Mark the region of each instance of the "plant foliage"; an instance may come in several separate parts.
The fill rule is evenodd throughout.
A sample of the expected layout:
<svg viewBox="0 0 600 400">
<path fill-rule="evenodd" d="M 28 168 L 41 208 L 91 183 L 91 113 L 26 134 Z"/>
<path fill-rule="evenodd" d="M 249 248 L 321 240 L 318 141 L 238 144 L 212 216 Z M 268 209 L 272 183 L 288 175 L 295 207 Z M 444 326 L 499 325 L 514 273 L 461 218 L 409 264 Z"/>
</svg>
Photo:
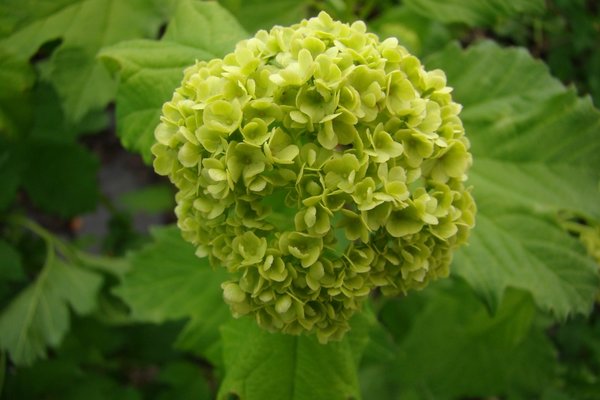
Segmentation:
<svg viewBox="0 0 600 400">
<path fill-rule="evenodd" d="M 5 399 L 174 399 L 449 399 L 482 398 L 596 399 L 600 389 L 599 341 L 600 183 L 600 112 L 598 108 L 598 8 L 594 2 L 568 1 L 307 0 L 303 1 L 100 0 L 16 1 L 0 1 L 0 398 Z M 351 23 L 361 18 L 382 43 L 390 35 L 419 58 L 427 71 L 443 69 L 454 101 L 462 105 L 460 115 L 473 159 L 467 184 L 477 205 L 477 220 L 466 245 L 455 252 L 448 279 L 430 284 L 426 289 L 390 298 L 376 292 L 367 296 L 349 321 L 350 330 L 341 340 L 321 345 L 315 336 L 267 332 L 248 317 L 233 319 L 220 286 L 231 278 L 222 266 L 198 256 L 197 248 L 183 239 L 175 223 L 173 194 L 166 181 L 152 173 L 154 133 L 165 104 L 183 81 L 185 68 L 233 53 L 238 42 L 276 25 L 289 26 L 316 15 L 324 10 L 336 20 Z M 278 219 L 268 222 L 283 230 L 299 221 L 316 225 L 318 214 L 296 218 L 297 210 L 279 206 Z M 252 247 L 260 243 L 239 232 L 231 240 Z M 273 207 L 285 198 L 276 192 L 260 202 Z M 328 171 L 347 168 L 354 160 L 328 167 Z M 326 149 L 332 146 L 324 133 L 318 143 Z M 153 229 L 140 228 L 140 221 L 152 221 Z M 295 79 L 292 67 L 281 80 Z M 386 158 L 374 146 L 373 157 Z"/>
</svg>

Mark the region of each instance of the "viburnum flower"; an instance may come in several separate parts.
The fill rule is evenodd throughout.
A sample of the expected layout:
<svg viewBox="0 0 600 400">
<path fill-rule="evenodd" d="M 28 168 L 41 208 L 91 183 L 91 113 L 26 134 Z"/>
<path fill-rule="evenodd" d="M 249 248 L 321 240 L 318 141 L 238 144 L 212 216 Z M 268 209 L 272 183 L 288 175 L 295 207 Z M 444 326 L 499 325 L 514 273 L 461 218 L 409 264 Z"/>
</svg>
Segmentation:
<svg viewBox="0 0 600 400">
<path fill-rule="evenodd" d="M 359 21 L 350 25 L 334 21 L 325 13 L 290 27 L 275 27 L 238 43 L 234 51 L 223 58 L 198 62 L 185 70 L 183 81 L 163 108 L 153 148 L 155 171 L 168 176 L 177 188 L 175 213 L 184 238 L 196 246 L 198 256 L 208 256 L 214 266 L 226 268 L 231 278 L 222 285 L 224 296 L 235 317 L 251 313 L 262 328 L 293 334 L 316 333 L 321 342 L 341 338 L 349 328 L 349 320 L 374 289 L 391 296 L 425 287 L 430 280 L 448 275 L 453 250 L 465 242 L 474 223 L 475 205 L 465 182 L 472 159 L 459 115 L 461 107 L 453 101 L 442 70 L 425 71 L 419 60 L 392 38 L 381 41 Z"/>
</svg>

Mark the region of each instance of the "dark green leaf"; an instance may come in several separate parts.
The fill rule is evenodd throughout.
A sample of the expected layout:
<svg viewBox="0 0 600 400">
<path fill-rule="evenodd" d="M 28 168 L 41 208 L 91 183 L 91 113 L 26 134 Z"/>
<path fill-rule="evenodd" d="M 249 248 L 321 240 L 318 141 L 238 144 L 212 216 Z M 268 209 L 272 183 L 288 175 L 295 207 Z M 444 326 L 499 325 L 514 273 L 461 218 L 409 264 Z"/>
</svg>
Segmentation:
<svg viewBox="0 0 600 400">
<path fill-rule="evenodd" d="M 169 390 L 166 390 L 160 393 L 157 400 L 169 400 L 173 399 L 184 400 L 211 400 L 212 396 L 208 384 L 203 376 L 200 367 L 191 363 L 181 361 L 166 365 L 159 375 L 159 381 L 170 386 Z"/>
<path fill-rule="evenodd" d="M 87 114 L 79 123 L 75 124 L 69 123 L 66 119 L 62 110 L 60 102 L 60 98 L 52 86 L 46 83 L 41 82 L 35 86 L 32 94 L 33 102 L 33 123 L 28 135 L 29 139 L 44 141 L 72 143 L 77 136 L 86 133 L 94 133 L 99 131 L 105 129 L 108 124 L 108 117 L 106 113 L 102 111 Z"/>
<path fill-rule="evenodd" d="M 0 284 L 3 282 L 8 282 L 23 279 L 25 276 L 21 264 L 21 257 L 17 250 L 0 238 Z"/>
<path fill-rule="evenodd" d="M 4 393 L 3 392 L 5 378 L 6 372 L 6 355 L 4 351 L 0 351 L 0 394 Z"/>
<path fill-rule="evenodd" d="M 428 288 L 421 294 L 389 302 L 382 312 L 383 321 L 395 335 L 397 341 L 396 360 L 387 363 L 387 369 L 379 369 L 384 375 L 380 386 L 389 386 L 393 399 L 398 394 L 418 394 L 418 398 L 451 399 L 469 397 L 488 397 L 514 395 L 525 398 L 534 398 L 542 392 L 556 373 L 556 362 L 553 348 L 535 318 L 535 307 L 529 296 L 523 292 L 509 291 L 495 316 L 490 316 L 487 310 L 473 295 L 469 288 L 459 282 Z M 381 397 L 372 397 L 365 393 L 365 399 L 381 399 Z"/>
<path fill-rule="evenodd" d="M 88 151 L 76 145 L 50 142 L 32 142 L 27 148 L 30 161 L 24 173 L 23 180 L 23 186 L 35 204 L 43 210 L 54 213 L 64 217 L 69 217 L 94 209 L 99 196 L 96 175 L 98 167 L 98 162 Z"/>
<path fill-rule="evenodd" d="M 23 156 L 27 154 L 21 151 L 19 144 L 6 140 L 0 137 L 0 186 L 2 189 L 0 192 L 0 211 L 6 209 L 13 201 L 20 183 L 23 170 L 26 161 Z"/>
</svg>

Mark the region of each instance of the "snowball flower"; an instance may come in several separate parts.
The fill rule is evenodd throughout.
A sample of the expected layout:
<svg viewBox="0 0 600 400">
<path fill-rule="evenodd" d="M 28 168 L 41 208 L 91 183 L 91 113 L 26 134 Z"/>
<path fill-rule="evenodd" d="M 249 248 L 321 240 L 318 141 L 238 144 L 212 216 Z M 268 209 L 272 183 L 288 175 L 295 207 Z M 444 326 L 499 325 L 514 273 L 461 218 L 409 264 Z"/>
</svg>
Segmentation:
<svg viewBox="0 0 600 400">
<path fill-rule="evenodd" d="M 315 332 L 321 342 L 340 338 L 349 328 L 348 321 L 375 288 L 389 296 L 425 287 L 430 280 L 448 275 L 453 250 L 465 242 L 474 223 L 475 205 L 464 183 L 472 159 L 459 115 L 461 107 L 453 101 L 442 70 L 428 71 L 393 38 L 381 41 L 359 21 L 350 25 L 336 22 L 324 13 L 290 27 L 276 27 L 269 31 L 260 30 L 253 38 L 239 42 L 234 51 L 221 59 L 198 62 L 185 70 L 183 81 L 163 108 L 153 148 L 155 171 L 170 178 L 177 189 L 175 213 L 184 238 L 196 246 L 199 257 L 207 255 L 214 266 L 226 268 L 231 278 L 221 286 L 235 317 L 251 313 L 262 328 L 294 334 Z"/>
</svg>

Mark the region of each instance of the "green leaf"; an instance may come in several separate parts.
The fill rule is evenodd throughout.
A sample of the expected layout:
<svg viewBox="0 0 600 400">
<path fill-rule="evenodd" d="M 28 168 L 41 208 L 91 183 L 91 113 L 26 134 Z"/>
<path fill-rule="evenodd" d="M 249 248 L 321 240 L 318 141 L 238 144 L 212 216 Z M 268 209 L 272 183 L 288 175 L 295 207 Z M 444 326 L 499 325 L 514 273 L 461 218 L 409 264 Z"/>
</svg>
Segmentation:
<svg viewBox="0 0 600 400">
<path fill-rule="evenodd" d="M 307 1 L 288 0 L 279 1 L 263 0 L 222 0 L 218 2 L 233 14 L 248 32 L 253 33 L 261 29 L 267 30 L 276 25 L 288 26 L 299 22 L 308 16 L 308 8 L 309 6 Z"/>
<path fill-rule="evenodd" d="M 161 41 L 140 40 L 123 42 L 103 50 L 99 56 L 111 69 L 119 71 L 121 77 L 117 97 L 117 130 L 123 144 L 127 149 L 141 153 L 146 163 L 151 161 L 150 147 L 154 142 L 154 130 L 159 121 L 162 104 L 171 98 L 173 92 L 183 78 L 183 69 L 198 60 L 207 60 L 222 56 L 233 50 L 236 42 L 246 37 L 246 33 L 232 16 L 215 2 L 202 2 L 190 0 L 181 0 L 169 25 Z"/>
<path fill-rule="evenodd" d="M 190 0 L 180 0 L 172 18 L 163 37 L 165 41 L 173 42 L 213 54 L 217 57 L 221 57 L 232 51 L 238 41 L 245 39 L 248 35 L 233 16 L 216 2 L 209 2 Z"/>
<path fill-rule="evenodd" d="M 0 394 L 4 393 L 3 392 L 5 378 L 6 372 L 6 356 L 5 352 L 1 351 L 0 354 Z"/>
<path fill-rule="evenodd" d="M 551 77 L 543 64 L 533 60 L 525 50 L 503 49 L 490 42 L 484 42 L 464 51 L 453 45 L 427 62 L 430 68 L 441 68 L 446 71 L 450 85 L 455 88 L 454 98 L 464 106 L 462 117 L 472 148 L 474 164 L 468 176 L 479 209 L 477 225 L 470 240 L 471 245 L 460 249 L 455 259 L 454 272 L 465 278 L 493 310 L 500 303 L 504 290 L 509 286 L 521 288 L 532 293 L 535 301 L 542 309 L 551 311 L 560 319 L 572 313 L 585 313 L 590 310 L 598 283 L 596 268 L 581 246 L 565 232 L 560 230 L 556 218 L 560 210 L 600 220 L 600 139 L 600 114 L 587 99 L 578 99 L 573 90 L 564 88 L 557 80 Z"/>
<path fill-rule="evenodd" d="M 95 59 L 96 50 L 87 48 L 62 46 L 54 52 L 48 73 L 48 81 L 52 83 L 62 101 L 62 108 L 69 121 L 79 122 L 87 115 L 90 110 L 101 110 L 115 97 L 117 84 L 103 65 Z"/>
<path fill-rule="evenodd" d="M 29 365 L 38 358 L 46 357 L 46 347 L 57 347 L 68 330 L 70 321 L 69 308 L 81 315 L 90 313 L 96 305 L 96 297 L 102 282 L 101 277 L 96 274 L 65 263 L 56 258 L 54 253 L 50 251 L 48 260 L 35 282 L 22 291 L 3 311 L 0 317 L 0 348 L 8 352 L 13 362 L 19 365 Z"/>
<path fill-rule="evenodd" d="M 0 82 L 2 82 L 2 89 L 0 92 L 0 136 L 8 136 L 15 137 L 24 130 L 30 119 L 29 97 L 27 92 L 33 84 L 34 80 L 34 76 L 33 71 L 26 61 L 20 59 L 14 54 L 10 52 L 0 45 Z"/>
<path fill-rule="evenodd" d="M 510 287 L 520 288 L 529 291 L 542 309 L 550 311 L 561 320 L 573 313 L 588 314 L 598 289 L 597 265 L 587 256 L 581 243 L 567 234 L 553 222 L 525 212 L 499 211 L 485 215 L 483 209 L 479 214 L 476 227 L 469 241 L 470 245 L 457 253 L 455 260 L 456 272 L 468 281 L 492 309 L 496 308 L 501 301 L 505 288 Z"/>
<path fill-rule="evenodd" d="M 13 201 L 20 183 L 25 161 L 19 144 L 6 140 L 0 136 L 0 186 L 2 189 L 0 192 L 0 211 L 6 209 Z"/>
<path fill-rule="evenodd" d="M 124 42 L 104 50 L 100 58 L 116 69 L 121 68 L 120 73 L 121 78 L 117 96 L 117 132 L 124 147 L 129 150 L 141 153 L 145 161 L 149 163 L 151 159 L 150 148 L 154 142 L 154 130 L 159 120 L 162 104 L 170 98 L 174 89 L 181 81 L 183 74 L 183 69 L 193 63 L 195 59 L 212 59 L 214 55 L 197 49 L 175 43 L 144 40 L 137 40 Z"/>
<path fill-rule="evenodd" d="M 0 45 L 0 79 L 3 83 L 3 90 L 0 94 L 1 98 L 14 96 L 15 93 L 19 93 L 24 91 L 32 86 L 34 79 L 34 75 L 31 67 L 24 62 L 16 55 L 4 47 Z"/>
<path fill-rule="evenodd" d="M 188 318 L 192 319 L 178 339 L 180 347 L 191 350 L 206 357 L 215 364 L 220 363 L 220 354 L 217 345 L 219 338 L 219 325 L 230 318 L 230 313 L 222 298 L 222 291 L 219 285 L 226 279 L 227 273 L 223 268 L 215 269 L 211 268 L 207 259 L 200 259 L 195 255 L 193 246 L 183 240 L 175 227 L 156 229 L 152 232 L 154 242 L 132 255 L 130 260 L 131 270 L 125 277 L 122 283 L 115 291 L 131 308 L 132 317 L 137 320 L 159 323 L 167 321 Z"/>
<path fill-rule="evenodd" d="M 385 10 L 373 20 L 369 22 L 369 29 L 377 33 L 381 39 L 393 36 L 414 55 L 420 56 L 438 51 L 444 48 L 450 39 L 450 31 L 445 25 L 422 16 L 404 5 L 400 5 Z"/>
<path fill-rule="evenodd" d="M 208 400 L 212 399 L 209 386 L 205 379 L 202 378 L 202 372 L 199 366 L 188 362 L 181 361 L 168 364 L 160 371 L 159 380 L 163 383 L 170 386 L 169 390 L 162 391 L 158 397 L 159 400 L 183 399 L 184 400 L 190 399 L 201 400 Z"/>
<path fill-rule="evenodd" d="M 75 125 L 67 121 L 61 108 L 59 96 L 51 85 L 43 82 L 39 82 L 32 91 L 33 105 L 33 111 L 32 126 L 28 133 L 28 138 L 36 140 L 42 140 L 54 142 L 72 143 L 79 135 L 87 133 L 94 133 L 105 129 L 108 125 L 108 115 L 102 111 L 87 114 L 85 118 Z"/>
<path fill-rule="evenodd" d="M 51 40 L 60 39 L 61 43 L 49 60 L 50 66 L 48 79 L 61 96 L 63 108 L 70 121 L 78 121 L 92 110 L 104 107 L 114 95 L 114 84 L 102 65 L 95 60 L 96 54 L 101 48 L 123 40 L 153 36 L 161 23 L 159 13 L 153 1 L 137 0 L 122 1 L 106 0 L 80 0 L 76 1 L 44 2 L 35 2 L 25 3 L 13 1 L 4 6 L 9 13 L 19 15 L 13 23 L 12 32 L 0 41 L 0 46 L 17 55 L 20 60 L 27 61 L 34 55 L 43 44 Z"/>
<path fill-rule="evenodd" d="M 98 162 L 93 155 L 83 148 L 73 144 L 46 142 L 40 141 L 30 143 L 27 149 L 30 160 L 23 174 L 22 184 L 33 202 L 44 211 L 52 212 L 64 217 L 70 217 L 94 209 L 98 200 L 99 195 L 96 177 Z"/>
<path fill-rule="evenodd" d="M 509 291 L 495 316 L 491 316 L 467 286 L 457 280 L 429 288 L 421 293 L 388 302 L 381 311 L 381 318 L 397 342 L 396 348 L 391 348 L 390 353 L 396 357 L 393 361 L 379 365 L 383 380 L 376 386 L 390 387 L 402 398 L 408 394 L 418 394 L 417 398 L 431 398 L 440 399 L 501 397 L 534 398 L 542 392 L 556 374 L 557 363 L 552 345 L 537 322 L 535 306 L 527 294 L 519 291 Z M 365 399 L 381 399 L 385 397 L 373 397 L 365 392 Z"/>
<path fill-rule="evenodd" d="M 445 23 L 463 23 L 470 26 L 489 26 L 494 24 L 503 19 L 519 16 L 523 14 L 536 14 L 545 11 L 545 2 L 542 0 L 489 0 L 485 1 L 475 0 L 407 0 L 403 3 L 414 11 L 425 17 Z"/>
<path fill-rule="evenodd" d="M 65 0 L 37 1 L 35 7 L 31 4 L 24 5 L 21 0 L 3 0 L 0 4 L 0 24 L 2 27 L 2 33 L 1 37 L 7 36 L 39 19 L 48 18 L 80 0 Z"/>
<path fill-rule="evenodd" d="M 310 336 L 303 335 L 297 336 L 268 332 L 262 329 L 249 317 L 233 321 L 222 328 L 222 335 L 225 366 L 225 376 L 218 395 L 218 399 L 227 399 L 234 395 L 243 400 L 279 399 L 284 400 L 320 399 L 337 400 L 356 399 L 360 398 L 356 371 L 362 350 L 363 341 L 358 338 L 359 348 L 354 347 L 353 334 L 366 337 L 366 331 L 358 328 L 356 333 L 352 331 L 340 342 L 330 342 L 326 345 L 320 344 L 314 335 Z"/>
<path fill-rule="evenodd" d="M 22 268 L 20 255 L 17 250 L 16 250 L 4 240 L 0 239 L 0 283 L 14 281 L 23 279 L 25 276 Z"/>
</svg>

